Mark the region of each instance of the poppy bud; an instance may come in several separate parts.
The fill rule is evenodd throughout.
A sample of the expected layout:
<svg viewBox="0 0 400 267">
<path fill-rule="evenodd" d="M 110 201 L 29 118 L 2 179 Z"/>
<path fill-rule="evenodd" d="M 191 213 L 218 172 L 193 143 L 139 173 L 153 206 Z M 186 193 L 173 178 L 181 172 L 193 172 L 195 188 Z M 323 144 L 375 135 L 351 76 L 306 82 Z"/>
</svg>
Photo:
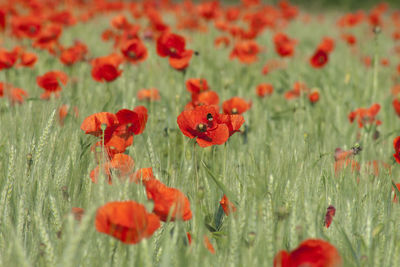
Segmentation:
<svg viewBox="0 0 400 267">
<path fill-rule="evenodd" d="M 277 216 L 278 220 L 283 220 L 287 219 L 290 214 L 289 208 L 281 206 L 283 207 L 280 207 L 276 210 L 275 215 Z"/>
<path fill-rule="evenodd" d="M 248 239 L 247 239 L 249 246 L 253 246 L 256 238 L 256 233 L 254 232 L 249 232 L 247 236 Z"/>
<path fill-rule="evenodd" d="M 101 124 L 100 129 L 103 131 L 105 131 L 107 127 L 107 124 L 103 124 L 105 123 Z"/>
<path fill-rule="evenodd" d="M 381 28 L 379 26 L 375 26 L 373 29 L 374 34 L 378 34 L 381 33 Z"/>
<path fill-rule="evenodd" d="M 199 200 L 203 199 L 204 197 L 204 191 L 205 191 L 203 186 L 200 186 L 198 189 L 197 195 Z"/>
</svg>

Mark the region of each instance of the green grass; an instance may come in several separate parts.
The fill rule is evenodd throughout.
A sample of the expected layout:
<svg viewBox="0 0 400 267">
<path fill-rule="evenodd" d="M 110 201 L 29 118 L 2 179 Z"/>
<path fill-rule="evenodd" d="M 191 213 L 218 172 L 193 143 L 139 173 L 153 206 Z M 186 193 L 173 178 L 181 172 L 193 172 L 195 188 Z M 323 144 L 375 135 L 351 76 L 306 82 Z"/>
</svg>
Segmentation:
<svg viewBox="0 0 400 267">
<path fill-rule="evenodd" d="M 12 69 L 0 72 L 0 79 L 27 90 L 31 96 L 23 105 L 11 107 L 6 99 L 0 99 L 0 266 L 262 266 L 271 266 L 275 255 L 279 250 L 296 248 L 301 241 L 308 238 L 322 238 L 337 247 L 346 266 L 400 266 L 400 206 L 393 202 L 392 180 L 398 181 L 399 166 L 394 163 L 392 141 L 399 131 L 389 92 L 393 67 L 397 62 L 389 53 L 392 46 L 388 31 L 379 35 L 377 48 L 365 25 L 354 30 L 360 38 L 361 53 L 373 56 L 376 47 L 378 58 L 390 57 L 392 69 L 378 67 L 378 87 L 373 86 L 373 68 L 367 69 L 339 38 L 328 65 L 323 70 L 313 70 L 307 62 L 323 35 L 340 37 L 333 25 L 334 14 L 328 14 L 325 23 L 312 22 L 306 26 L 300 22 L 291 23 L 285 32 L 299 40 L 295 57 L 288 61 L 288 68 L 263 76 L 260 71 L 267 59 L 276 58 L 272 42 L 272 33 L 268 30 L 256 40 L 267 50 L 261 54 L 257 63 L 247 66 L 228 60 L 230 49 L 214 49 L 213 40 L 219 34 L 211 28 L 207 35 L 184 32 L 192 40 L 186 46 L 200 52 L 199 56 L 193 58 L 185 75 L 170 68 L 166 59 L 157 57 L 153 43 L 146 42 L 150 58 L 138 66 L 123 65 L 124 74 L 109 86 L 114 95 L 110 103 L 106 84 L 95 83 L 90 75 L 91 67 L 85 62 L 68 69 L 44 52 L 39 52 L 39 61 L 34 69 Z M 149 120 L 144 133 L 136 138 L 127 153 L 135 160 L 136 168 L 153 167 L 156 177 L 166 184 L 179 189 L 189 197 L 194 217 L 188 222 L 165 223 L 151 238 L 134 245 L 126 245 L 111 237 L 97 232 L 93 223 L 96 209 L 108 201 L 133 200 L 145 204 L 149 211 L 152 206 L 142 186 L 116 180 L 113 185 L 92 183 L 88 175 L 96 164 L 88 146 L 96 141 L 79 129 L 84 118 L 94 113 L 104 111 L 114 112 L 139 105 L 136 94 L 140 88 L 158 87 L 162 98 L 160 102 L 146 105 L 149 111 Z M 201 149 L 182 134 L 175 120 L 190 97 L 184 86 L 185 78 L 206 78 L 222 101 L 238 95 L 253 101 L 253 107 L 244 115 L 248 129 L 247 140 L 240 134 L 233 135 L 225 145 Z M 358 141 L 364 149 L 356 158 L 362 165 L 371 160 L 381 160 L 393 165 L 391 173 L 383 171 L 376 177 L 363 169 L 359 175 L 346 170 L 336 177 L 333 168 L 335 147 L 350 148 Z M 107 55 L 112 47 L 100 41 L 100 33 L 108 23 L 108 18 L 100 17 L 95 21 L 66 30 L 62 38 L 64 44 L 71 44 L 76 37 L 87 43 L 93 56 Z M 61 93 L 61 98 L 48 101 L 39 100 L 41 90 L 36 84 L 36 77 L 56 68 L 79 80 L 67 85 Z M 348 122 L 347 113 L 359 107 L 367 107 L 376 102 L 383 106 L 378 117 L 384 123 L 379 127 L 380 139 L 373 141 L 371 134 Z M 312 107 L 306 97 L 291 101 L 284 100 L 283 94 L 297 80 L 320 89 L 321 100 Z M 218 221 L 219 201 L 223 194 L 222 187 L 237 201 L 237 213 Z M 58 126 L 56 110 L 62 103 L 79 107 L 79 117 L 68 116 L 64 127 Z M 256 99 L 255 86 L 262 82 L 272 83 L 276 90 L 270 98 Z M 325 229 L 323 222 L 328 205 L 335 205 L 336 215 L 330 228 Z M 70 213 L 71 207 L 83 207 L 86 212 L 81 223 L 76 222 Z M 217 251 L 215 255 L 209 253 L 202 243 L 206 233 Z M 187 245 L 186 232 L 191 232 L 194 240 L 191 246 Z M 197 164 L 200 187 L 195 188 Z M 356 137 L 359 130 L 362 136 L 359 142 Z M 7 40 L 5 45 L 12 47 L 13 43 Z M 347 74 L 350 78 L 349 83 L 344 82 Z"/>
</svg>

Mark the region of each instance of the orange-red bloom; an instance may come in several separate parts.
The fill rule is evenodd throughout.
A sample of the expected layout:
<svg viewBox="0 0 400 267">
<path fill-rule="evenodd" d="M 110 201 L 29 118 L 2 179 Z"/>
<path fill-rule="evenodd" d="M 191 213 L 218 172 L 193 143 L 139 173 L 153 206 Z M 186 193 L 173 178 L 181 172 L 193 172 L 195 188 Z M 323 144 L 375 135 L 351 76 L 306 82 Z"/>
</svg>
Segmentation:
<svg viewBox="0 0 400 267">
<path fill-rule="evenodd" d="M 91 115 L 84 119 L 84 120 L 81 125 L 81 129 L 87 134 L 90 134 L 99 137 L 101 137 L 102 133 L 102 127 L 105 127 L 106 131 L 108 129 L 114 128 L 113 127 L 118 124 L 118 119 L 116 115 L 112 113 L 106 112 L 99 112 L 101 113 L 96 113 Z"/>
<path fill-rule="evenodd" d="M 265 83 L 261 83 L 263 84 L 259 84 L 256 88 L 256 92 L 257 96 L 261 97 L 261 98 L 263 97 L 272 95 L 272 94 L 274 90 L 273 85 Z"/>
<path fill-rule="evenodd" d="M 93 79 L 99 82 L 111 82 L 113 81 L 120 76 L 122 72 L 123 71 L 119 69 L 119 66 L 122 62 L 122 58 L 118 55 L 115 54 L 111 54 L 111 55 L 94 59 L 92 63 L 92 72 L 91 72 Z"/>
<path fill-rule="evenodd" d="M 219 110 L 218 103 L 219 105 L 219 97 L 217 93 L 213 91 L 209 90 L 208 91 L 204 91 L 200 93 L 196 94 L 192 94 L 192 100 L 185 106 L 185 110 L 192 109 L 193 109 L 197 106 L 207 105 L 214 106 L 216 110 Z"/>
<path fill-rule="evenodd" d="M 97 231 L 110 235 L 126 244 L 135 244 L 141 241 L 142 239 L 150 237 L 160 226 L 160 222 L 157 216 L 154 214 L 147 212 L 144 206 L 133 201 L 126 201 L 124 202 L 110 202 L 101 207 L 97 210 L 95 223 Z"/>
<path fill-rule="evenodd" d="M 395 98 L 392 102 L 393 107 L 397 115 L 400 117 L 400 100 L 397 98 Z"/>
<path fill-rule="evenodd" d="M 273 42 L 274 40 L 275 47 L 275 51 L 282 57 L 289 57 L 293 56 L 294 52 L 295 45 L 297 44 L 297 40 L 293 39 L 290 39 L 286 34 L 282 33 L 277 33 L 274 37 Z"/>
<path fill-rule="evenodd" d="M 230 115 L 237 114 L 241 114 L 249 110 L 252 104 L 251 102 L 247 102 L 247 101 L 239 97 L 234 97 L 230 99 L 224 102 L 223 102 L 222 106 L 224 114 L 232 114 Z"/>
<path fill-rule="evenodd" d="M 380 125 L 381 121 L 375 118 L 378 113 L 379 113 L 380 109 L 380 105 L 378 104 L 374 104 L 369 108 L 359 108 L 354 111 L 350 112 L 348 116 L 350 123 L 353 123 L 356 118 L 358 118 L 357 120 L 359 127 L 360 128 L 361 128 L 366 124 L 373 124 Z"/>
<path fill-rule="evenodd" d="M 320 44 L 319 45 L 317 49 L 317 50 L 321 50 L 327 53 L 329 53 L 333 51 L 335 47 L 335 42 L 332 38 L 328 37 L 324 37 Z"/>
<path fill-rule="evenodd" d="M 179 219 L 186 221 L 192 219 L 192 213 L 190 207 L 190 203 L 188 199 L 182 192 L 175 188 L 168 187 L 156 179 L 149 179 L 145 184 L 147 195 L 149 199 L 154 201 L 154 206 L 153 211 L 160 219 L 165 222 L 169 220 L 173 221 Z"/>
<path fill-rule="evenodd" d="M 135 64 L 143 61 L 147 58 L 148 52 L 147 54 L 147 49 L 140 39 L 131 39 L 133 40 L 128 40 L 122 44 L 121 51 L 125 58 L 126 59 L 130 62 Z"/>
<path fill-rule="evenodd" d="M 317 267 L 338 267 L 342 266 L 342 262 L 341 257 L 339 253 L 335 247 L 329 243 L 323 240 L 315 239 L 307 239 L 300 244 L 299 247 L 292 251 L 291 252 L 283 251 L 278 252 L 274 259 L 274 267 L 298 267 L 302 266 Z"/>
<path fill-rule="evenodd" d="M 201 93 L 202 91 L 206 91 L 210 88 L 206 79 L 194 78 L 190 78 L 192 79 L 188 79 L 185 84 L 186 84 L 186 88 L 192 95 Z"/>
<path fill-rule="evenodd" d="M 37 55 L 35 53 L 27 52 L 23 51 L 20 56 L 20 61 L 19 65 L 21 66 L 28 67 L 33 67 L 37 61 Z"/>
<path fill-rule="evenodd" d="M 177 121 L 178 125 L 180 129 L 184 135 L 190 138 L 195 138 L 197 137 L 196 141 L 201 147 L 205 147 L 213 145 L 220 145 L 224 143 L 228 140 L 229 136 L 229 130 L 227 125 L 223 123 L 218 123 L 219 115 L 215 107 L 211 106 L 198 106 L 191 110 L 185 110 L 178 116 Z"/>
<path fill-rule="evenodd" d="M 112 182 L 112 174 L 118 178 L 123 179 L 129 177 L 133 174 L 134 166 L 134 161 L 129 155 L 121 153 L 116 153 L 110 161 L 105 162 L 103 165 L 103 171 L 107 178 L 109 184 L 113 183 Z M 90 172 L 90 176 L 93 182 L 97 184 L 98 177 L 100 173 L 100 166 L 98 166 Z"/>
<path fill-rule="evenodd" d="M 188 67 L 190 61 L 193 54 L 193 50 L 185 50 L 185 39 L 181 36 L 173 33 L 165 32 L 157 40 L 157 52 L 159 56 L 164 57 L 169 57 L 170 66 L 178 70 L 183 70 Z"/>
<path fill-rule="evenodd" d="M 229 200 L 226 196 L 227 195 L 223 195 L 222 200 L 221 198 L 220 204 L 223 209 L 226 216 L 234 212 L 236 212 L 236 206 L 231 202 Z"/>
<path fill-rule="evenodd" d="M 310 63 L 312 67 L 317 68 L 322 68 L 328 61 L 328 53 L 323 50 L 317 50 L 314 54 L 310 59 Z"/>
<path fill-rule="evenodd" d="M 59 95 L 59 93 L 62 89 L 61 85 L 66 85 L 68 80 L 68 77 L 64 72 L 60 71 L 50 71 L 41 76 L 38 76 L 36 80 L 39 87 L 46 91 L 41 95 L 42 100 L 43 99 L 49 99 L 51 95 L 51 94 L 55 94 L 57 98 Z"/>
<path fill-rule="evenodd" d="M 346 41 L 347 44 L 351 46 L 354 46 L 357 42 L 357 40 L 355 36 L 351 34 L 342 34 L 342 36 L 341 36 L 344 41 Z"/>
<path fill-rule="evenodd" d="M 78 41 L 76 41 L 74 45 L 68 48 L 64 49 L 62 49 L 60 57 L 60 61 L 64 64 L 68 66 L 72 65 L 84 59 L 85 55 L 87 54 L 88 50 L 86 45 Z"/>
<path fill-rule="evenodd" d="M 311 92 L 308 96 L 308 98 L 310 102 L 311 103 L 313 104 L 319 101 L 319 99 L 320 95 L 318 91 L 315 91 Z"/>
<path fill-rule="evenodd" d="M 395 152 L 393 155 L 397 162 L 400 164 L 400 136 L 399 136 L 394 139 L 393 144 Z"/>
<path fill-rule="evenodd" d="M 154 101 L 160 100 L 160 95 L 158 89 L 154 88 L 149 88 L 151 89 L 142 89 L 138 91 L 137 96 L 138 100 L 143 101 L 141 100 Z"/>
<path fill-rule="evenodd" d="M 329 228 L 332 222 L 334 215 L 335 217 L 336 210 L 334 206 L 330 205 L 327 209 L 327 211 L 325 217 L 325 224 L 326 228 Z"/>
<path fill-rule="evenodd" d="M 247 41 L 243 41 L 236 43 L 230 55 L 230 59 L 237 58 L 238 58 L 241 63 L 249 64 L 254 62 L 257 61 L 257 56 L 261 49 L 260 47 L 255 41 L 251 40 L 245 40 Z"/>
<path fill-rule="evenodd" d="M 8 69 L 13 67 L 16 62 L 18 58 L 18 50 L 8 51 L 2 48 L 0 48 L 0 71 L 4 69 Z"/>
</svg>

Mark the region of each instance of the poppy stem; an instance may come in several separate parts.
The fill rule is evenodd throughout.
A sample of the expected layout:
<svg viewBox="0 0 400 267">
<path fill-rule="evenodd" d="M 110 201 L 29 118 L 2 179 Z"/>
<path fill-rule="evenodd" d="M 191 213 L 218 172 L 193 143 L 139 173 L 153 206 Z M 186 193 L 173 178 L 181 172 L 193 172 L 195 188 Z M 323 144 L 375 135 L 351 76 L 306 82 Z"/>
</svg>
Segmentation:
<svg viewBox="0 0 400 267">
<path fill-rule="evenodd" d="M 199 177 L 198 170 L 196 150 L 196 141 L 193 145 L 193 166 L 195 171 L 196 187 L 196 192 L 200 191 L 199 190 Z"/>
</svg>

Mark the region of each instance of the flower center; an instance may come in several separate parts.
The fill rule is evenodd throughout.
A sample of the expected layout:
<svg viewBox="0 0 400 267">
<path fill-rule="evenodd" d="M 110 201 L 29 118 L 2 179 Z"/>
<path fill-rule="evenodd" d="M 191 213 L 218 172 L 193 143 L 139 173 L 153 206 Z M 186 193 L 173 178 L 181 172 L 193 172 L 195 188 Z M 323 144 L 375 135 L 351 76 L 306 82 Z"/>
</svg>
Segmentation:
<svg viewBox="0 0 400 267">
<path fill-rule="evenodd" d="M 213 121 L 213 117 L 211 113 L 208 113 L 207 115 L 207 119 L 209 122 Z"/>
<path fill-rule="evenodd" d="M 132 51 L 129 51 L 128 54 L 129 57 L 133 59 L 136 59 L 137 57 L 136 53 Z"/>
<path fill-rule="evenodd" d="M 237 108 L 233 108 L 231 111 L 232 114 L 238 114 L 238 112 Z"/>
<path fill-rule="evenodd" d="M 205 124 L 201 123 L 199 124 L 198 124 L 196 128 L 198 132 L 205 132 L 207 128 L 207 126 Z"/>
</svg>

